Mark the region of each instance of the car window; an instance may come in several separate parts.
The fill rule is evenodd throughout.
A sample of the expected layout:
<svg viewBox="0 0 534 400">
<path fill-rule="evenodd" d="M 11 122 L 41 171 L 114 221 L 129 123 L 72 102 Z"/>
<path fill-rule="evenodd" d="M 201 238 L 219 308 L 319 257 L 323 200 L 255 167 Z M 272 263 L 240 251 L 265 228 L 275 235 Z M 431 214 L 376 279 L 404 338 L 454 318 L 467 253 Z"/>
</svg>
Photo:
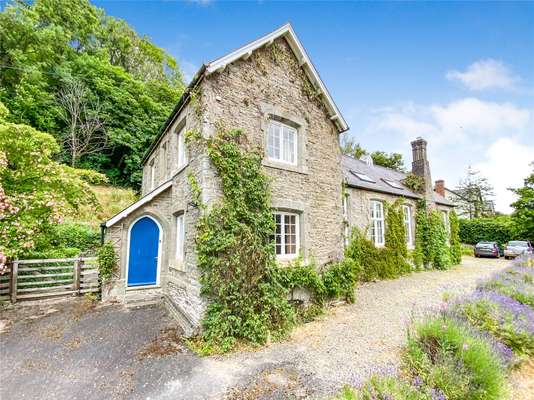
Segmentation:
<svg viewBox="0 0 534 400">
<path fill-rule="evenodd" d="M 528 247 L 528 246 L 527 242 L 523 241 L 511 241 L 510 243 L 509 241 L 509 246 L 520 247 Z"/>
</svg>

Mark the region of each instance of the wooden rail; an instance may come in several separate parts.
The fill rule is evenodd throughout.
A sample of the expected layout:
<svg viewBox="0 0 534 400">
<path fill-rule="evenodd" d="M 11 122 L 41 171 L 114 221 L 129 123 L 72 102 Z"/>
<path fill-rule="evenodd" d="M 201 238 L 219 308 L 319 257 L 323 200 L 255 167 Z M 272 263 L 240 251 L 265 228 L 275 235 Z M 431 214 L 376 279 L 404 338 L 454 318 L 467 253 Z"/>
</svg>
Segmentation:
<svg viewBox="0 0 534 400">
<path fill-rule="evenodd" d="M 96 259 L 92 257 L 79 257 L 77 258 L 30 260 L 15 260 L 9 266 L 8 273 L 0 275 L 0 300 L 10 300 L 14 302 L 21 300 L 32 300 L 53 297 L 100 292 L 100 281 Z"/>
</svg>

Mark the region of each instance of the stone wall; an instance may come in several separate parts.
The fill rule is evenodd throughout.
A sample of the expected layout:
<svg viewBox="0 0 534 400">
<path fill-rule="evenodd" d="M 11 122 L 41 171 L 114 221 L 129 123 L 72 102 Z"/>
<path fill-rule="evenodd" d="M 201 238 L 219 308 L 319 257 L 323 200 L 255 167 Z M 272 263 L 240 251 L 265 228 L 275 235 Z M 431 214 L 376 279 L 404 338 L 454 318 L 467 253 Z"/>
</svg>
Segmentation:
<svg viewBox="0 0 534 400">
<path fill-rule="evenodd" d="M 284 38 L 279 38 L 271 45 L 257 50 L 247 59 L 242 59 L 226 67 L 224 71 L 207 76 L 202 86 L 202 94 L 205 101 L 206 134 L 213 134 L 220 125 L 225 129 L 238 128 L 244 130 L 250 146 L 257 146 L 265 152 L 267 127 L 270 119 L 279 119 L 297 128 L 299 161 L 295 167 L 264 161 L 265 171 L 272 179 L 271 187 L 273 207 L 300 213 L 300 232 L 301 252 L 305 259 L 315 259 L 319 265 L 341 258 L 343 253 L 341 197 L 341 158 L 337 131 L 319 99 L 315 98 L 315 93 Z M 205 175 L 204 188 L 207 202 L 215 201 L 220 194 L 212 167 Z"/>
<path fill-rule="evenodd" d="M 367 237 L 370 238 L 370 203 L 372 200 L 376 200 L 392 204 L 400 197 L 393 195 L 348 187 L 346 191 L 348 198 L 348 213 L 349 229 L 357 228 L 366 233 Z M 409 198 L 405 198 L 405 204 L 411 207 L 412 223 L 412 236 L 415 240 L 415 220 L 417 200 Z"/>
</svg>

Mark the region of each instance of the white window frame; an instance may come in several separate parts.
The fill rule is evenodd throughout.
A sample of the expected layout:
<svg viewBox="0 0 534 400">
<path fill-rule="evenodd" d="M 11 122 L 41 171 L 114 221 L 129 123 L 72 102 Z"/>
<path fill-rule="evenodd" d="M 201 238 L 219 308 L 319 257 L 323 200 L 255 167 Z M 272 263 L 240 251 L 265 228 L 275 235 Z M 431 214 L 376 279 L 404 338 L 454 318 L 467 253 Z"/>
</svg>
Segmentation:
<svg viewBox="0 0 534 400">
<path fill-rule="evenodd" d="M 382 202 L 377 200 L 371 200 L 370 205 L 371 234 L 371 238 L 377 247 L 381 247 L 385 245 L 385 228 L 384 207 Z M 380 232 L 380 235 L 377 235 L 377 232 Z"/>
<path fill-rule="evenodd" d="M 447 242 L 449 242 L 450 238 L 450 227 L 449 216 L 448 211 L 444 210 L 442 210 L 443 217 L 443 221 L 447 237 Z"/>
<path fill-rule="evenodd" d="M 281 220 L 281 228 L 280 232 L 281 240 L 280 247 L 281 245 L 281 253 L 276 255 L 277 259 L 285 260 L 297 258 L 299 254 L 300 246 L 300 215 L 296 213 L 289 212 L 273 211 L 273 218 L 278 215 L 280 216 Z M 295 216 L 295 253 L 286 254 L 285 222 L 285 216 Z M 276 233 L 275 231 L 274 241 L 275 249 L 276 254 Z"/>
<path fill-rule="evenodd" d="M 278 163 L 282 163 L 290 165 L 298 165 L 298 134 L 297 129 L 291 126 L 282 123 L 278 121 L 271 120 L 269 123 L 267 135 L 266 148 L 267 156 L 268 160 L 273 161 Z M 293 160 L 291 161 L 286 159 L 286 155 L 287 156 L 284 144 L 284 132 L 290 132 L 293 136 Z M 279 157 L 271 155 L 271 145 L 270 147 L 272 128 L 276 126 L 279 130 L 277 141 L 278 141 Z"/>
<path fill-rule="evenodd" d="M 406 244 L 409 246 L 413 246 L 413 232 L 412 215 L 412 211 L 411 207 L 407 205 L 403 205 L 404 221 L 404 225 L 406 232 Z"/>
<path fill-rule="evenodd" d="M 175 243 L 176 245 L 176 249 L 175 256 L 176 260 L 183 262 L 185 254 L 184 250 L 185 248 L 184 243 L 185 245 L 185 213 L 180 214 L 176 215 L 176 224 L 175 222 L 176 230 L 176 239 Z"/>
<path fill-rule="evenodd" d="M 177 155 L 177 168 L 179 169 L 186 165 L 187 163 L 187 156 L 185 142 L 185 126 L 180 129 L 176 131 Z"/>
</svg>

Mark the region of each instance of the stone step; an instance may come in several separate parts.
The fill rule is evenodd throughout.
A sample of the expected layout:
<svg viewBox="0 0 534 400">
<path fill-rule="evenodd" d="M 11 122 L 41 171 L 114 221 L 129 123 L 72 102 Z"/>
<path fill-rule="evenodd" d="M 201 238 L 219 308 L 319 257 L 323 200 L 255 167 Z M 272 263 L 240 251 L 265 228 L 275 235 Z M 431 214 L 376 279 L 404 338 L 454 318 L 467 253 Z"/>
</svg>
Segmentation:
<svg viewBox="0 0 534 400">
<path fill-rule="evenodd" d="M 127 291 L 124 300 L 124 305 L 128 308 L 136 308 L 155 305 L 163 303 L 163 295 L 160 290 L 135 290 L 133 291 Z"/>
</svg>

